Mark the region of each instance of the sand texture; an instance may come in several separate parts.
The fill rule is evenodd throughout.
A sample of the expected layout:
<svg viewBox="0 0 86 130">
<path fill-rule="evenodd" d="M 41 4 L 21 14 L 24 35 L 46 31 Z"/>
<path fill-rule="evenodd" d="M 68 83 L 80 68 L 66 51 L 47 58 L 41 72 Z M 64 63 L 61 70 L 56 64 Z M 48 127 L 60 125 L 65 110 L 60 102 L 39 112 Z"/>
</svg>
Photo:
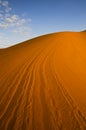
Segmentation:
<svg viewBox="0 0 86 130">
<path fill-rule="evenodd" d="M 86 130 L 86 32 L 62 32 L 60 33 L 56 33 L 43 36 L 27 41 L 5 49 L 0 49 L 0 130 Z"/>
</svg>

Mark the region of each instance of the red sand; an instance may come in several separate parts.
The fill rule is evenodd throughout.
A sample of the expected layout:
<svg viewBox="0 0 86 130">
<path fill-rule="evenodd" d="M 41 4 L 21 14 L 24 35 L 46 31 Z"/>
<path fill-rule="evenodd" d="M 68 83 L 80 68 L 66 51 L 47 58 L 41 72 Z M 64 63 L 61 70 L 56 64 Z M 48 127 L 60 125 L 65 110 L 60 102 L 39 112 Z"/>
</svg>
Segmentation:
<svg viewBox="0 0 86 130">
<path fill-rule="evenodd" d="M 66 32 L 60 33 L 51 34 L 39 37 L 25 42 L 6 49 L 0 49 L 0 130 L 86 130 L 86 32 Z"/>
</svg>

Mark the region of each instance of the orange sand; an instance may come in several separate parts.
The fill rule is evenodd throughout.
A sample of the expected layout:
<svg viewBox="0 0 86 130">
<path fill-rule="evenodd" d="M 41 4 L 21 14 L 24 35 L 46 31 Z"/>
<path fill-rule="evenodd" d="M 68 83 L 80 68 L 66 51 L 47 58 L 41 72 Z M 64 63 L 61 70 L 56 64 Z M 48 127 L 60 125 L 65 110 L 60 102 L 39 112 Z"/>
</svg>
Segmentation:
<svg viewBox="0 0 86 130">
<path fill-rule="evenodd" d="M 25 42 L 5 49 L 0 49 L 0 130 L 86 130 L 86 32 L 63 32 L 59 33 L 51 34 L 39 37 Z"/>
</svg>

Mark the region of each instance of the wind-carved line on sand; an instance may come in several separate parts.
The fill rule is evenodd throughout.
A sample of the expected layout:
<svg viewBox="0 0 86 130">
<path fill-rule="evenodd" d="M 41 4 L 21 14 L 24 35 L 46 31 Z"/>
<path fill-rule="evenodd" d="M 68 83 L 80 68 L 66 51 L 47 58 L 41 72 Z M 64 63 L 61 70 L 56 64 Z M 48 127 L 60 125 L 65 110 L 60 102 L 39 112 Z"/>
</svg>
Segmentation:
<svg viewBox="0 0 86 130">
<path fill-rule="evenodd" d="M 10 84 L 8 85 L 11 85 L 14 88 L 15 85 L 16 85 L 16 88 L 15 91 L 20 88 L 21 86 L 19 87 L 19 84 L 21 84 L 21 81 L 24 79 L 24 77 L 26 77 L 26 73 L 28 73 L 29 72 L 29 70 L 27 70 L 27 68 L 29 69 L 29 66 L 31 66 L 31 68 L 33 63 L 35 63 L 35 59 L 36 59 L 36 57 L 38 57 L 39 53 L 37 53 L 37 55 L 36 56 L 34 56 L 33 60 L 31 62 L 30 64 L 28 59 L 26 62 L 24 61 L 24 65 L 21 65 L 21 67 L 18 67 L 22 69 L 19 69 L 19 71 L 17 70 L 17 72 L 16 72 L 16 78 L 12 77 L 13 80 L 13 83 Z M 1 120 L 3 121 L 5 117 L 4 117 L 4 114 L 6 113 L 6 111 L 8 111 L 7 109 L 8 109 L 8 107 L 10 107 L 10 101 L 9 104 L 8 103 L 3 112 L 2 115 L 0 115 L 1 117 L 0 118 L 1 118 Z M 19 107 L 19 103 L 17 107 L 17 104 L 16 104 L 16 107 L 15 107 L 14 112 L 15 110 L 19 111 L 17 109 L 20 109 L 18 108 Z M 11 97 L 11 99 L 10 99 L 11 102 L 13 101 L 13 97 L 15 97 L 15 93 L 13 94 L 14 96 Z M 7 125 L 5 125 L 5 128 L 9 127 Z M 18 82 L 17 86 L 15 83 L 17 83 Z M 8 92 L 6 91 L 8 95 L 9 89 Z M 41 52 L 42 50 L 38 52 Z M 20 91 L 22 93 L 23 91 Z M 20 79 L 20 77 L 22 78 Z M 22 87 L 25 88 L 23 86 Z M 21 96 L 19 98 L 21 98 Z M 19 101 L 21 100 L 19 99 Z M 7 122 L 9 122 L 8 120 Z M 18 101 L 18 98 L 17 101 Z M 0 100 L 3 101 L 3 100 Z M 9 123 L 6 123 L 9 124 Z M 12 111 L 13 112 L 13 110 Z M 12 113 L 12 114 L 14 114 Z M 26 66 L 27 66 L 27 67 Z M 25 69 L 25 70 L 24 69 Z M 15 73 L 14 74 L 15 74 Z M 10 87 L 10 86 L 9 86 Z M 21 94 L 22 95 L 22 94 Z M 22 100 L 22 99 L 21 99 Z M 17 109 L 16 109 L 17 108 Z M 3 119 L 2 118 L 3 118 Z"/>
<path fill-rule="evenodd" d="M 61 84 L 63 83 L 59 81 L 61 80 L 59 76 L 56 72 L 55 67 L 55 63 L 53 60 L 52 65 L 52 67 L 50 67 L 54 69 L 53 73 L 54 71 L 54 76 L 56 80 L 59 84 L 61 90 L 63 94 L 64 98 L 68 103 L 71 107 L 72 109 L 71 114 L 71 118 L 73 114 L 74 115 L 76 120 L 77 120 L 79 125 L 80 125 L 80 130 L 85 130 L 86 128 L 86 118 L 85 117 L 79 108 L 76 104 L 68 93 L 63 84 Z M 57 81 L 57 79 L 58 79 L 58 80 Z"/>
<path fill-rule="evenodd" d="M 30 81 L 31 79 L 33 80 L 31 81 L 32 83 L 28 83 L 26 84 L 26 89 L 27 89 L 27 91 L 26 92 L 28 91 L 28 89 L 30 88 L 30 89 L 33 89 L 33 86 L 34 86 L 34 77 L 31 72 L 31 78 L 30 78 Z M 17 123 L 14 129 L 17 128 L 17 129 L 22 128 L 24 129 L 27 128 L 26 125 L 25 125 L 26 123 L 25 121 L 22 121 L 23 123 L 21 124 L 21 126 L 20 125 L 21 122 L 19 124 L 18 121 L 16 120 L 17 122 L 16 122 Z M 34 67 L 34 65 L 36 63 L 36 60 L 38 56 L 39 56 L 42 50 L 41 51 L 40 50 L 36 57 L 34 58 L 34 60 L 33 60 L 34 62 L 32 62 L 31 67 L 32 67 L 32 72 L 33 72 L 33 67 Z M 25 110 L 25 108 L 26 106 L 25 105 L 23 110 Z M 27 124 L 31 126 L 32 124 Z M 20 112 L 20 116 L 22 116 Z M 28 74 L 29 70 L 27 71 Z M 23 117 L 23 119 L 26 119 Z M 20 109 L 22 108 L 20 107 Z M 19 112 L 21 111 L 19 110 Z M 18 127 L 19 125 L 20 127 Z M 24 114 L 23 114 L 24 117 Z M 31 119 L 28 119 L 31 120 Z M 30 87 L 28 88 L 28 87 Z M 25 94 L 25 95 L 27 95 Z M 20 117 L 18 116 L 18 117 Z M 29 94 L 28 94 L 29 95 Z M 31 117 L 30 118 L 31 118 Z M 20 118 L 19 118 L 20 119 Z M 25 122 L 25 123 L 24 123 Z M 29 122 L 28 122 L 29 123 Z M 28 127 L 29 127 L 29 126 Z"/>
<path fill-rule="evenodd" d="M 40 53 L 42 54 L 38 56 L 36 63 L 34 67 L 35 81 L 35 85 L 33 89 L 33 108 L 32 106 L 33 110 L 33 120 L 32 118 L 33 125 L 32 129 L 36 129 L 40 130 L 38 129 L 44 130 L 45 129 L 44 124 L 43 120 L 42 122 L 43 118 L 43 110 L 42 101 L 41 97 L 43 92 L 41 94 L 41 90 L 40 90 L 42 86 L 43 88 L 43 84 L 41 84 L 40 77 L 40 70 L 39 69 L 41 65 L 42 59 L 43 61 L 44 55 L 46 58 L 45 52 L 46 54 L 46 49 L 48 48 L 46 48 Z M 37 110 L 38 108 L 38 112 Z"/>
</svg>

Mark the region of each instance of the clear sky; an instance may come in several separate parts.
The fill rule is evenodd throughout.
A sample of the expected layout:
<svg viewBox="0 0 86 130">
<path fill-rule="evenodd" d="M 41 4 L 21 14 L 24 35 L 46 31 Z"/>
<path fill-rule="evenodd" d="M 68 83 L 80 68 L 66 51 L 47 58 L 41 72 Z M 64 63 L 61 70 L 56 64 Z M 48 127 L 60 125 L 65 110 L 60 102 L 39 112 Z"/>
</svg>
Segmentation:
<svg viewBox="0 0 86 130">
<path fill-rule="evenodd" d="M 0 48 L 10 46 L 14 44 L 37 36 L 49 33 L 57 32 L 62 31 L 76 31 L 85 30 L 86 28 L 86 0 L 0 0 Z"/>
</svg>

